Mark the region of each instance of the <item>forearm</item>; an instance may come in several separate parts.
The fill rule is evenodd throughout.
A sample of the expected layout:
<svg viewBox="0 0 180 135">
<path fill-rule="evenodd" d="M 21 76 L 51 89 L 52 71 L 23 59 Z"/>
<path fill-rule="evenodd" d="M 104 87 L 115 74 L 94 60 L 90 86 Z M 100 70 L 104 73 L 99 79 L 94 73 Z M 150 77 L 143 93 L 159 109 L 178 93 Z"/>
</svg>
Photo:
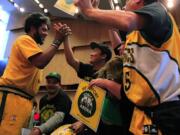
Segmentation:
<svg viewBox="0 0 180 135">
<path fill-rule="evenodd" d="M 52 45 L 50 45 L 47 49 L 43 51 L 43 52 L 29 58 L 30 62 L 35 66 L 38 68 L 43 69 L 51 60 L 56 53 L 58 49 L 58 48 Z"/>
<path fill-rule="evenodd" d="M 89 87 L 96 86 L 100 87 L 107 90 L 113 95 L 119 99 L 121 99 L 121 94 L 120 96 L 122 85 L 118 83 L 117 83 L 114 81 L 106 79 L 100 78 L 92 80 L 89 84 Z"/>
<path fill-rule="evenodd" d="M 115 48 L 122 43 L 120 36 L 119 34 L 118 36 L 118 34 L 115 30 L 111 29 L 108 30 L 109 36 L 109 40 L 110 38 L 111 45 L 113 49 Z"/>
<path fill-rule="evenodd" d="M 61 123 L 63 122 L 65 114 L 62 112 L 57 112 L 53 115 L 55 116 L 53 116 L 45 123 L 38 127 L 41 131 L 41 133 L 49 133 L 50 132 L 55 128 Z"/>
<path fill-rule="evenodd" d="M 77 71 L 78 71 L 79 65 L 79 60 L 75 59 L 75 57 L 74 57 L 72 49 L 69 43 L 69 41 L 68 37 L 66 37 L 64 43 L 64 51 L 66 60 L 70 66 L 71 66 Z"/>
<path fill-rule="evenodd" d="M 135 29 L 137 29 L 141 28 L 141 24 L 139 24 L 140 20 L 138 20 L 139 18 L 139 16 L 133 12 L 120 10 L 116 11 L 117 10 L 104 10 L 92 8 L 91 9 L 87 9 L 84 13 L 87 17 L 98 22 L 111 26 L 111 27 L 119 29 L 123 31 L 129 32 Z"/>
<path fill-rule="evenodd" d="M 109 80 L 106 79 L 105 86 L 106 84 L 106 89 L 113 95 L 117 98 L 120 99 L 121 99 L 120 93 L 121 91 L 122 85 L 113 81 Z"/>
</svg>

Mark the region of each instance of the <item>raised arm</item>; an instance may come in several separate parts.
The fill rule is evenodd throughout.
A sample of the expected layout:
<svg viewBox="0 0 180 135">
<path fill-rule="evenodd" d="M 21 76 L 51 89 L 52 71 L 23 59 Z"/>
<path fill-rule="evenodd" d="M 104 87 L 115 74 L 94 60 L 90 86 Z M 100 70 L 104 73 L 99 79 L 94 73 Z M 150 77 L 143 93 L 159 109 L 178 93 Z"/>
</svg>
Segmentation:
<svg viewBox="0 0 180 135">
<path fill-rule="evenodd" d="M 77 72 L 79 68 L 79 62 L 80 64 L 79 60 L 74 57 L 73 51 L 71 47 L 69 42 L 69 38 L 67 36 L 64 41 L 64 51 L 66 60 L 71 67 L 73 67 Z"/>
<path fill-rule="evenodd" d="M 70 29 L 66 26 L 61 24 L 62 23 L 56 23 L 58 24 L 54 24 L 54 28 L 56 32 L 56 35 L 55 35 L 53 43 L 45 50 L 42 52 L 37 54 L 30 57 L 29 59 L 32 64 L 33 65 L 37 67 L 38 68 L 43 69 L 50 61 L 56 53 L 56 52 L 58 49 L 60 45 L 64 40 L 67 35 L 71 34 L 71 33 Z"/>
<path fill-rule="evenodd" d="M 123 31 L 129 32 L 133 30 L 140 29 L 144 27 L 144 17 L 141 16 L 131 11 L 115 10 L 104 10 L 96 8 L 93 8 L 91 1 L 92 0 L 75 0 L 74 4 L 79 7 L 82 13 L 90 19 L 94 20 L 101 23 L 108 25 L 114 28 L 117 28 Z"/>
<path fill-rule="evenodd" d="M 114 49 L 115 48 L 122 43 L 121 37 L 119 35 L 115 29 L 110 29 L 108 30 L 109 36 L 109 40 L 110 38 L 112 48 Z"/>
</svg>

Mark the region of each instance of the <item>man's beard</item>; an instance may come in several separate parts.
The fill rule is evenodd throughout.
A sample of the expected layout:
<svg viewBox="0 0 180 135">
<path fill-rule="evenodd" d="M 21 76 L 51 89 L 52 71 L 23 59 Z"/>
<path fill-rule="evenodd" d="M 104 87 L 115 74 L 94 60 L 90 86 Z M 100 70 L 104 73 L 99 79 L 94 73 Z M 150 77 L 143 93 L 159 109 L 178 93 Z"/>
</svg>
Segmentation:
<svg viewBox="0 0 180 135">
<path fill-rule="evenodd" d="M 44 40 L 40 35 L 39 32 L 36 32 L 34 35 L 34 39 L 38 45 L 39 44 L 42 45 Z"/>
</svg>

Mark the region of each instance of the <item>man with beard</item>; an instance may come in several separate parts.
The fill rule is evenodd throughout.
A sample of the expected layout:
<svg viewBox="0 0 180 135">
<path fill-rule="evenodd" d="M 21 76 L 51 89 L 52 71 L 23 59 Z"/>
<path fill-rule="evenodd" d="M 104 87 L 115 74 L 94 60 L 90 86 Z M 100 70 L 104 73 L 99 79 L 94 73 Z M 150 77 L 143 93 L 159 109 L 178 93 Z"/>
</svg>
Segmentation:
<svg viewBox="0 0 180 135">
<path fill-rule="evenodd" d="M 47 94 L 40 99 L 39 107 L 40 111 L 40 124 L 42 125 L 33 128 L 30 135 L 34 135 L 49 134 L 55 129 L 60 126 L 65 124 L 69 124 L 73 122 L 73 118 L 69 114 L 71 107 L 71 100 L 61 87 L 61 75 L 56 72 L 50 72 L 46 77 L 46 82 Z"/>
<path fill-rule="evenodd" d="M 60 23 L 54 24 L 54 28 L 56 32 L 53 43 L 49 46 L 46 50 L 42 51 L 38 44 L 43 44 L 44 40 L 48 34 L 50 23 L 49 18 L 39 13 L 32 13 L 25 21 L 24 29 L 26 34 L 21 36 L 16 39 L 12 47 L 10 57 L 9 55 L 9 60 L 3 75 L 0 79 L 0 134 L 5 135 L 19 135 L 21 131 L 21 128 L 27 126 L 27 123 L 32 110 L 32 103 L 30 99 L 35 96 L 38 90 L 38 86 L 40 81 L 40 69 L 43 69 L 50 61 L 56 53 L 61 43 L 68 34 L 70 34 L 70 31 L 68 27 Z"/>
</svg>

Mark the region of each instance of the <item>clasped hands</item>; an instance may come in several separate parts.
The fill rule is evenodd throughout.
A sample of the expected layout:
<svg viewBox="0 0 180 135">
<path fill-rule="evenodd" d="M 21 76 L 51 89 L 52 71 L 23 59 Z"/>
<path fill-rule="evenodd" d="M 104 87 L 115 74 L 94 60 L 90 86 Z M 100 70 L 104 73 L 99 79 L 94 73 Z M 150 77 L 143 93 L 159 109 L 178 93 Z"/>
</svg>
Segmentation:
<svg viewBox="0 0 180 135">
<path fill-rule="evenodd" d="M 55 36 L 55 40 L 58 40 L 63 42 L 66 37 L 72 34 L 72 32 L 70 28 L 70 27 L 65 24 L 63 24 L 59 22 L 58 23 L 54 23 L 53 27 L 56 32 Z"/>
</svg>

